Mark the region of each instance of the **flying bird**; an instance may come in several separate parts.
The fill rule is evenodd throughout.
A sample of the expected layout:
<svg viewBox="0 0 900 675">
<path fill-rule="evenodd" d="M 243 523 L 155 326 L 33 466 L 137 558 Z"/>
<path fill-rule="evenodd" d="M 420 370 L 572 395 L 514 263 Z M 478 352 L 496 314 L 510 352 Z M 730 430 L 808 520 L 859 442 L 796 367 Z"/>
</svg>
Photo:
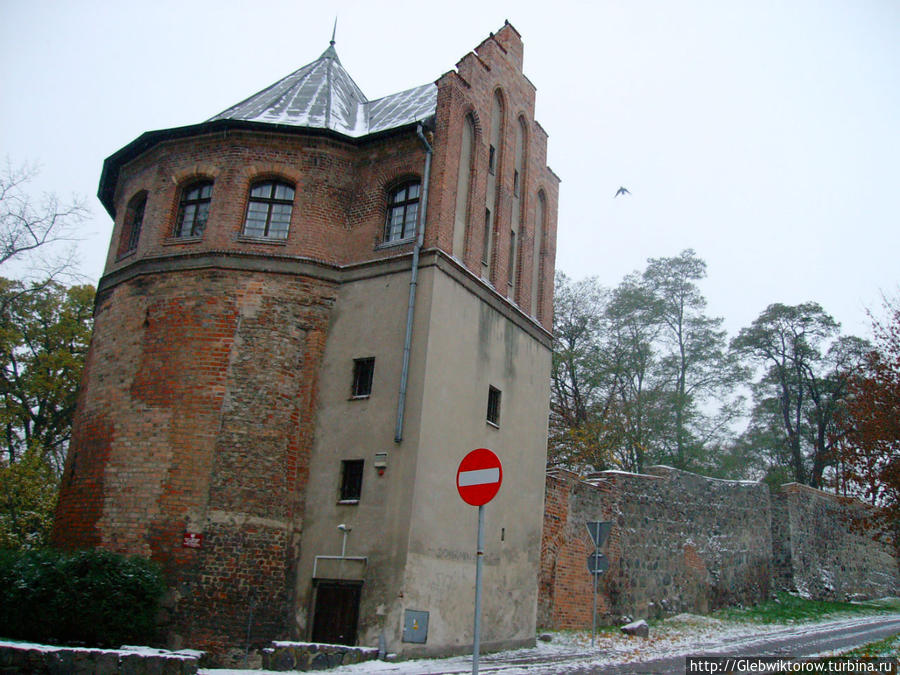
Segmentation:
<svg viewBox="0 0 900 675">
<path fill-rule="evenodd" d="M 620 186 L 620 187 L 616 192 L 614 196 L 614 198 L 618 197 L 620 195 L 629 195 L 631 194 L 629 190 L 622 186 Z"/>
</svg>

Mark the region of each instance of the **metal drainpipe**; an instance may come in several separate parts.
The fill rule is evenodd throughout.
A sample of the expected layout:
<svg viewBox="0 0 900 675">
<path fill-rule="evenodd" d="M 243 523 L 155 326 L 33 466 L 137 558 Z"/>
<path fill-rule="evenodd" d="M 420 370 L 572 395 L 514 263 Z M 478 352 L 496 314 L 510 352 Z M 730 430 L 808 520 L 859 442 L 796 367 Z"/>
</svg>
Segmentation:
<svg viewBox="0 0 900 675">
<path fill-rule="evenodd" d="M 409 365 L 419 262 L 420 251 L 423 246 L 431 163 L 432 159 L 433 149 L 423 133 L 421 123 L 416 128 L 417 135 L 425 147 L 426 157 L 422 186 L 417 237 L 413 250 L 411 277 L 409 288 L 409 296 L 400 385 L 394 441 L 398 443 L 402 442 L 404 417 L 409 371 Z"/>
</svg>

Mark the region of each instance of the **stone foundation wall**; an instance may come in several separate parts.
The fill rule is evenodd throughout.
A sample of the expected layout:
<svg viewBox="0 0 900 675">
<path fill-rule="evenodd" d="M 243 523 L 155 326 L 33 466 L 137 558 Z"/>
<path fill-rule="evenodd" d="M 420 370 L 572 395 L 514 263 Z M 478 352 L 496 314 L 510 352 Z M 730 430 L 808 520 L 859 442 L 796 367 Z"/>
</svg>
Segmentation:
<svg viewBox="0 0 900 675">
<path fill-rule="evenodd" d="M 0 645 L 0 673 L 24 673 L 43 674 L 72 673 L 93 673 L 101 675 L 192 675 L 197 673 L 201 652 L 171 652 L 146 648 L 123 648 L 118 650 L 58 647 L 34 644 L 2 641 Z"/>
<path fill-rule="evenodd" d="M 356 647 L 341 645 L 299 642 L 273 642 L 272 646 L 262 651 L 262 665 L 264 670 L 281 671 L 299 671 L 303 672 L 323 670 L 377 659 L 380 651 L 376 648 Z"/>
<path fill-rule="evenodd" d="M 606 471 L 583 479 L 564 471 L 551 471 L 547 477 L 538 610 L 538 625 L 556 629 L 580 629 L 591 625 L 592 583 L 586 560 L 593 547 L 584 523 L 596 520 L 614 522 L 610 535 L 601 550 L 609 560 L 609 570 L 598 579 L 598 620 L 612 624 L 626 617 L 649 618 L 682 612 L 704 613 L 721 606 L 756 603 L 769 597 L 776 588 L 793 589 L 817 599 L 845 600 L 899 594 L 898 566 L 889 541 L 876 541 L 857 524 L 869 513 L 865 505 L 798 485 L 786 485 L 773 497 L 764 483 L 712 479 L 665 467 L 651 467 L 645 475 Z"/>
</svg>

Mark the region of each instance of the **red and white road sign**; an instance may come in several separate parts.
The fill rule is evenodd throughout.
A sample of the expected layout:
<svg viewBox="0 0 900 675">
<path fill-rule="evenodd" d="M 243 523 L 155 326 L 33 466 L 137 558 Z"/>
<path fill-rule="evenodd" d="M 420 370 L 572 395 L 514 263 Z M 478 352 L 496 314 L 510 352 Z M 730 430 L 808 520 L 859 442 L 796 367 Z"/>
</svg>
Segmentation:
<svg viewBox="0 0 900 675">
<path fill-rule="evenodd" d="M 502 482 L 502 467 L 499 459 L 491 450 L 484 448 L 479 448 L 468 453 L 460 463 L 457 474 L 457 489 L 462 499 L 468 504 L 475 506 L 481 506 L 492 500 L 499 490 Z"/>
</svg>

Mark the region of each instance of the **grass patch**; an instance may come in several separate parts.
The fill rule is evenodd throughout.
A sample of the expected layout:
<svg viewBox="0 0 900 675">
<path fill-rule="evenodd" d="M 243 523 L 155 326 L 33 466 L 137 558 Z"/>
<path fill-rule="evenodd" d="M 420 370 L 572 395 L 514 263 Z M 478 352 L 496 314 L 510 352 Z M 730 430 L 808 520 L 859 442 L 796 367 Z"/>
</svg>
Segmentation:
<svg viewBox="0 0 900 675">
<path fill-rule="evenodd" d="M 725 608 L 714 612 L 710 615 L 723 620 L 767 624 L 814 621 L 833 615 L 890 613 L 900 611 L 900 599 L 896 598 L 863 602 L 841 602 L 809 600 L 789 593 L 779 592 L 774 599 L 752 607 L 740 608 Z"/>
<path fill-rule="evenodd" d="M 900 652 L 900 633 L 899 633 L 882 640 L 865 645 L 843 653 L 842 656 L 855 657 L 896 657 Z"/>
</svg>

